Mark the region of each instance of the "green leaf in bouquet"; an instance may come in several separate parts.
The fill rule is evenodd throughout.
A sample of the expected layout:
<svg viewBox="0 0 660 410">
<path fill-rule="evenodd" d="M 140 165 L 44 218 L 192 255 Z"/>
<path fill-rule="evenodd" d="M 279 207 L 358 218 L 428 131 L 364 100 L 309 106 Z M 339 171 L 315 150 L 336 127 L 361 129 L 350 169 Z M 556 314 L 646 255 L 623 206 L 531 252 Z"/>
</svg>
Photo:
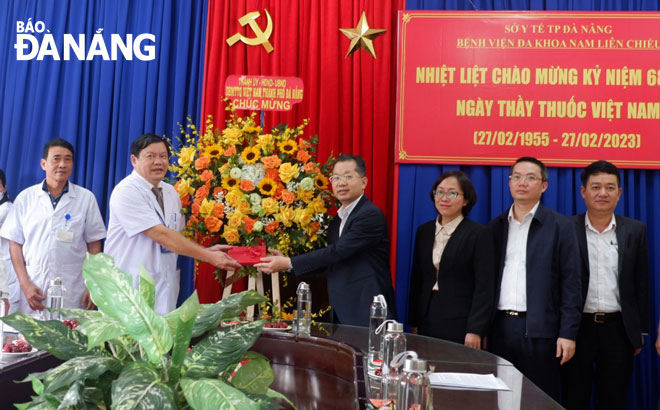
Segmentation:
<svg viewBox="0 0 660 410">
<path fill-rule="evenodd" d="M 195 410 L 236 410 L 259 409 L 259 404 L 254 402 L 245 394 L 239 390 L 217 379 L 209 379 L 205 378 L 196 380 L 185 378 L 181 380 L 182 391 L 189 405 Z"/>
<path fill-rule="evenodd" d="M 254 343 L 261 333 L 263 329 L 264 320 L 260 320 L 249 323 L 218 329 L 210 334 L 205 338 L 194 346 L 191 351 L 186 357 L 183 365 L 186 376 L 195 378 L 206 377 L 213 377 L 223 370 L 229 365 L 238 361 Z"/>
<path fill-rule="evenodd" d="M 74 382 L 69 388 L 63 398 L 58 409 L 65 409 L 69 407 L 78 405 L 81 401 L 82 392 L 84 388 L 84 380 L 81 379 Z"/>
<path fill-rule="evenodd" d="M 169 370 L 169 378 L 172 383 L 177 383 L 181 374 L 181 369 L 187 353 L 187 350 L 190 344 L 194 323 L 200 308 L 197 292 L 196 291 L 179 307 L 180 313 L 177 317 L 177 322 L 173 334 L 175 335 L 174 346 L 172 352 L 172 358 Z"/>
<path fill-rule="evenodd" d="M 31 382 L 33 390 L 37 395 L 42 395 L 44 391 L 44 386 L 40 379 L 31 375 L 30 374 L 29 378 Z"/>
<path fill-rule="evenodd" d="M 161 380 L 160 374 L 157 368 L 148 362 L 135 362 L 124 368 L 120 375 L 112 384 L 112 406 L 113 410 L 154 409 L 164 410 L 177 408 L 176 400 L 177 396 L 173 388 L 169 385 Z"/>
<path fill-rule="evenodd" d="M 260 295 L 253 290 L 249 290 L 231 295 L 223 299 L 212 305 L 202 305 L 204 310 L 200 311 L 197 317 L 193 330 L 193 337 L 199 336 L 212 329 L 218 327 L 223 319 L 233 318 L 238 316 L 242 312 L 249 306 L 261 303 L 267 300 L 265 297 Z"/>
<path fill-rule="evenodd" d="M 85 320 L 85 322 L 80 325 L 80 330 L 87 335 L 88 341 L 88 349 L 98 346 L 103 346 L 106 341 L 119 338 L 126 335 L 126 329 L 116 319 L 103 315 L 97 318 Z"/>
<path fill-rule="evenodd" d="M 231 379 L 231 384 L 236 387 L 252 393 L 261 394 L 265 394 L 274 380 L 274 374 L 267 358 L 262 356 L 248 359 L 236 372 Z"/>
<path fill-rule="evenodd" d="M 155 313 L 138 291 L 133 286 L 129 275 L 115 267 L 111 257 L 103 254 L 89 255 L 83 266 L 83 274 L 87 286 L 94 302 L 103 313 L 119 321 L 124 327 L 129 335 L 140 343 L 152 363 L 161 363 L 161 357 L 169 352 L 173 343 L 173 339 L 167 323 L 163 317 Z"/>
<path fill-rule="evenodd" d="M 139 279 L 139 291 L 140 293 L 147 303 L 149 307 L 154 308 L 155 304 L 155 291 L 156 285 L 155 281 L 152 277 L 146 270 L 142 264 L 140 264 Z"/>
<path fill-rule="evenodd" d="M 46 350 L 58 358 L 64 360 L 89 354 L 87 346 L 87 337 L 79 331 L 71 331 L 66 325 L 61 322 L 56 320 L 44 321 L 40 321 L 20 312 L 16 312 L 8 316 L 1 318 L 0 320 L 16 329 L 25 336 L 26 340 L 39 350 Z M 100 350 L 97 354 L 104 354 Z"/>
<path fill-rule="evenodd" d="M 111 357 L 89 356 L 80 356 L 69 360 L 52 369 L 45 372 L 33 374 L 32 376 L 43 379 L 44 389 L 44 393 L 52 393 L 79 380 L 91 379 L 95 379 L 104 373 L 108 371 L 115 373 L 119 373 L 121 369 L 121 365 L 119 361 Z"/>
</svg>

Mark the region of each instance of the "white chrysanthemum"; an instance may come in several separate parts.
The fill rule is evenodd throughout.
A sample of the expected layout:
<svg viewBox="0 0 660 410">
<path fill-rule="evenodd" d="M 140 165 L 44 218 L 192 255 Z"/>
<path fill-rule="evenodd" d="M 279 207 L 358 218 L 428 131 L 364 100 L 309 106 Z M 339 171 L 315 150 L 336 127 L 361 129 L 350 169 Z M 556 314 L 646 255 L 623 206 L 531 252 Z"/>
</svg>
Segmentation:
<svg viewBox="0 0 660 410">
<path fill-rule="evenodd" d="M 247 164 L 243 166 L 242 173 L 242 179 L 246 179 L 251 181 L 256 187 L 260 181 L 264 178 L 266 173 L 264 169 L 263 170 L 263 165 L 259 163 L 253 164 Z"/>
</svg>

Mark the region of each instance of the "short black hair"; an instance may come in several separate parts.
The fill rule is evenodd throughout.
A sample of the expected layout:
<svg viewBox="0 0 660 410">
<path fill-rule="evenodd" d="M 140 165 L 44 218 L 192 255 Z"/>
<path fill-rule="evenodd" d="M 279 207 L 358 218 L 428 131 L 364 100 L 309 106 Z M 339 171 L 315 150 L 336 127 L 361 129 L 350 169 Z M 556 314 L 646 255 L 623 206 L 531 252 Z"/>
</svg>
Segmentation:
<svg viewBox="0 0 660 410">
<path fill-rule="evenodd" d="M 6 187 L 6 176 L 4 170 L 0 169 L 0 181 L 3 186 Z M 0 201 L 0 204 L 3 204 L 5 202 L 11 202 L 8 192 L 5 192 L 5 193 L 3 197 Z"/>
<path fill-rule="evenodd" d="M 165 144 L 167 151 L 169 157 L 170 155 L 170 149 L 169 145 L 165 139 L 159 136 L 152 133 L 147 133 L 142 135 L 137 138 L 132 142 L 130 150 L 132 155 L 139 157 L 140 152 L 148 146 L 154 143 L 161 143 Z"/>
<path fill-rule="evenodd" d="M 469 202 L 462 208 L 462 216 L 467 216 L 477 201 L 477 196 L 476 191 L 469 177 L 462 171 L 451 170 L 442 173 L 434 183 L 430 192 L 431 201 L 435 203 L 435 197 L 434 192 L 439 184 L 444 180 L 450 177 L 455 177 L 457 180 L 463 192 L 463 198 Z"/>
<path fill-rule="evenodd" d="M 335 164 L 340 162 L 355 161 L 356 165 L 355 171 L 362 177 L 366 177 L 366 164 L 363 158 L 359 156 L 350 154 L 342 154 L 336 159 Z"/>
<path fill-rule="evenodd" d="M 61 138 L 54 138 L 46 143 L 44 146 L 42 156 L 43 159 L 47 159 L 49 151 L 51 147 L 62 147 L 70 151 L 73 158 L 74 154 L 74 149 L 73 145 L 69 142 Z"/>
<path fill-rule="evenodd" d="M 586 187 L 588 179 L 592 176 L 598 174 L 603 173 L 615 175 L 617 180 L 617 185 L 620 186 L 620 174 L 618 168 L 613 164 L 607 161 L 603 160 L 598 160 L 585 167 L 582 172 L 580 178 L 581 178 L 582 186 Z"/>
<path fill-rule="evenodd" d="M 541 171 L 542 179 L 543 182 L 548 181 L 548 171 L 546 165 L 541 161 L 536 158 L 532 157 L 519 157 L 510 168 L 509 176 L 511 176 L 513 172 L 515 165 L 521 162 L 529 162 L 535 164 L 540 167 Z"/>
</svg>

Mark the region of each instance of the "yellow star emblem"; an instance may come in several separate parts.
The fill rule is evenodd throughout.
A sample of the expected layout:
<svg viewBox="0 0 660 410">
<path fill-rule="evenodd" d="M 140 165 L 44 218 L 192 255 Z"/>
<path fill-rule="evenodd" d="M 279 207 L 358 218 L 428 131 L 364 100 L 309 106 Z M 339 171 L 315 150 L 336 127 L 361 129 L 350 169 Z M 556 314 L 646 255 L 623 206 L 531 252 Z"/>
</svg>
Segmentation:
<svg viewBox="0 0 660 410">
<path fill-rule="evenodd" d="M 347 53 L 345 57 L 346 58 L 359 49 L 363 49 L 370 53 L 374 59 L 376 57 L 375 51 L 373 45 L 373 40 L 377 37 L 386 32 L 388 30 L 382 29 L 370 29 L 365 12 L 363 10 L 360 20 L 355 28 L 340 28 L 339 30 L 347 37 L 351 40 Z"/>
</svg>

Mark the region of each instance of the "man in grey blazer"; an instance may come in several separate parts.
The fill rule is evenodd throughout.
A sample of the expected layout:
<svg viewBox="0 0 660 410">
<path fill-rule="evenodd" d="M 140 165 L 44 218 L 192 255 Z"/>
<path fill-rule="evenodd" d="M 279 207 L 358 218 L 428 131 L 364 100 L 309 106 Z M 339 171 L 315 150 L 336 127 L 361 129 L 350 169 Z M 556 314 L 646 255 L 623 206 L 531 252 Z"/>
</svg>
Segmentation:
<svg viewBox="0 0 660 410">
<path fill-rule="evenodd" d="M 646 227 L 642 222 L 613 214 L 622 193 L 618 168 L 606 161 L 596 161 L 585 168 L 581 176 L 582 183 L 581 190 L 587 209 L 586 213 L 574 216 L 573 220 L 578 239 L 582 282 L 583 314 L 578 334 L 576 352 L 573 360 L 568 363 L 564 373 L 564 390 L 565 404 L 568 409 L 588 409 L 592 390 L 595 383 L 596 409 L 624 409 L 627 390 L 632 376 L 633 357 L 641 351 L 644 334 L 648 332 L 649 312 L 649 293 L 648 284 L 649 266 Z"/>
</svg>

